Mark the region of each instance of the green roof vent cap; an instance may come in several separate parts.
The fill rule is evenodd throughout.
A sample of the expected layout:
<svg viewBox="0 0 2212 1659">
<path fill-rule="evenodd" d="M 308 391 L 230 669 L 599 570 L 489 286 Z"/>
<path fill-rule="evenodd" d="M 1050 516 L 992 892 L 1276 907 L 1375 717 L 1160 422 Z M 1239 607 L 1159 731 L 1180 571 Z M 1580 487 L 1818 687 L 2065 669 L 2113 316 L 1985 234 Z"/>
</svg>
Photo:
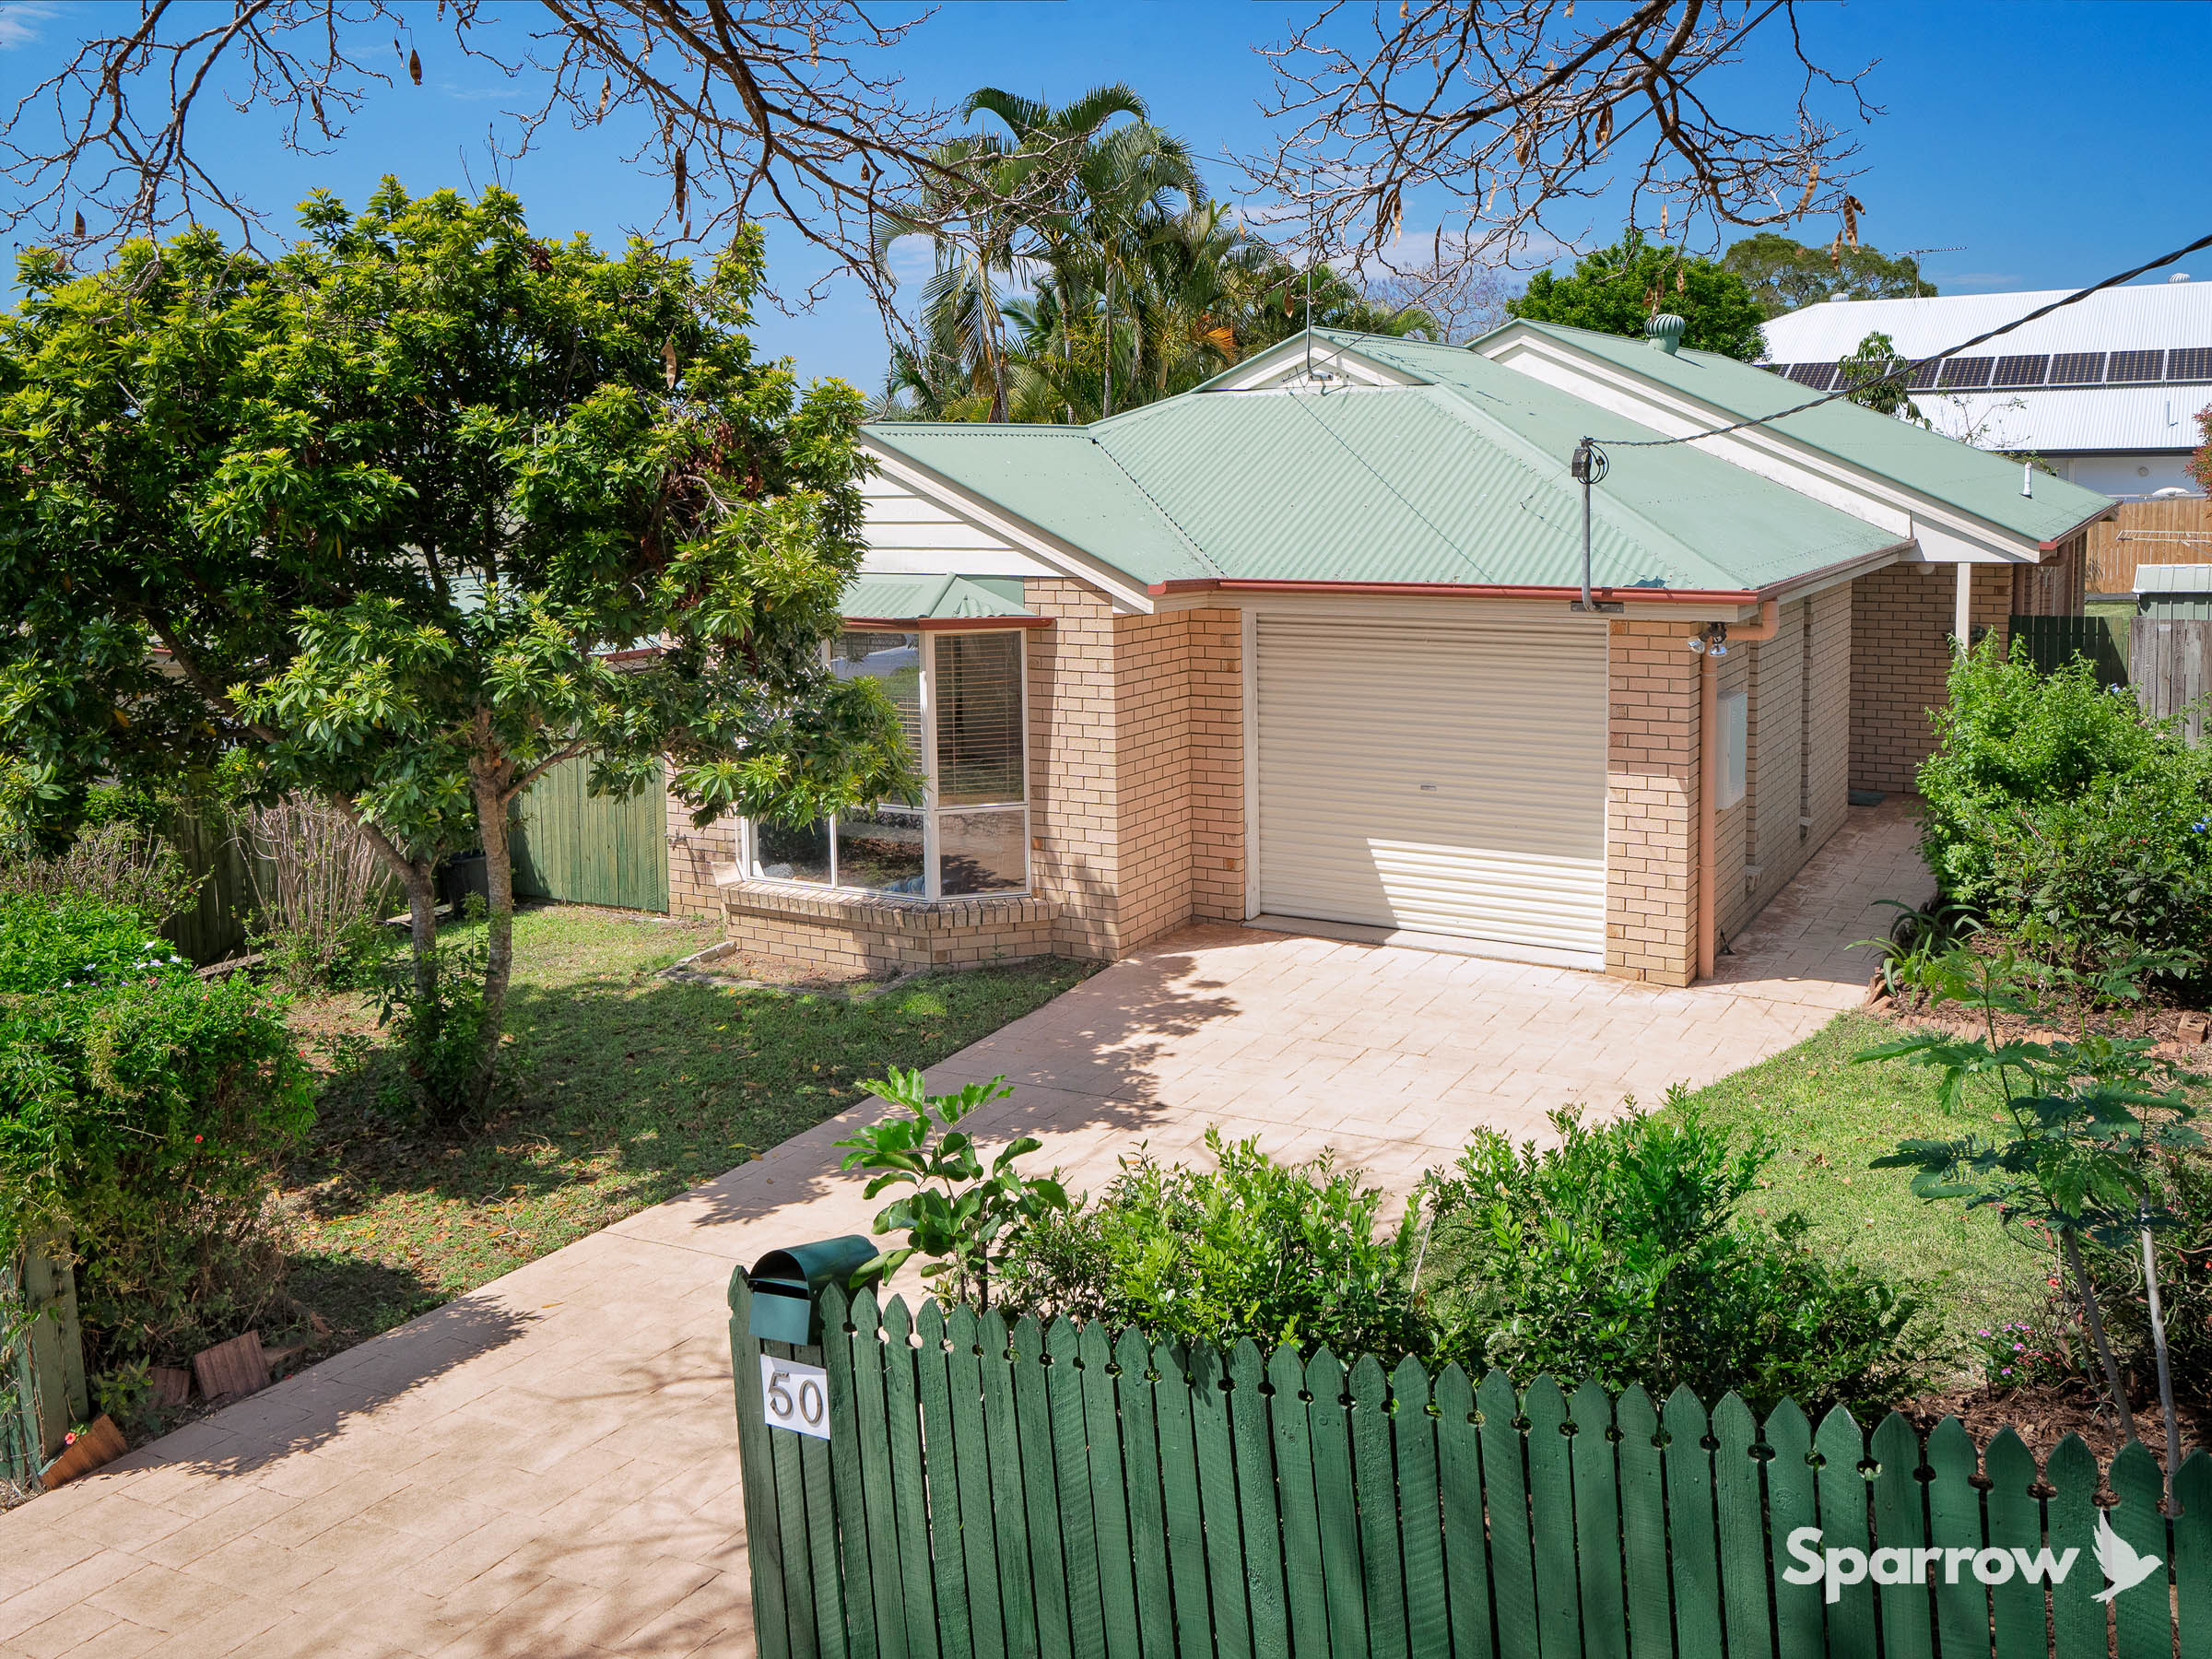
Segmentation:
<svg viewBox="0 0 2212 1659">
<path fill-rule="evenodd" d="M 1648 344 L 1670 355 L 1677 353 L 1687 325 L 1683 317 L 1668 312 L 1660 312 L 1652 316 L 1645 324 L 1644 331 Z"/>
</svg>

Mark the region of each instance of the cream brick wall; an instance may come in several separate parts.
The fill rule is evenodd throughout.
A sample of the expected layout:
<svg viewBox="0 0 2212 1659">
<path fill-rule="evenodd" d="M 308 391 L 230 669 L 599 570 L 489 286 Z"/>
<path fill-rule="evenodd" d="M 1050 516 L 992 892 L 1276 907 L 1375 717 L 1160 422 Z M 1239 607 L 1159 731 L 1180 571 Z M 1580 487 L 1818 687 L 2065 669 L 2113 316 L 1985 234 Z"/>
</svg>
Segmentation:
<svg viewBox="0 0 2212 1659">
<path fill-rule="evenodd" d="M 1054 955 L 1054 930 L 1049 904 L 1033 897 L 982 897 L 930 903 L 844 890 L 796 891 L 782 884 L 741 882 L 725 887 L 725 937 L 742 950 L 854 971 L 877 972 L 935 967 L 966 967 Z"/>
<path fill-rule="evenodd" d="M 1246 853 L 1243 704 L 1241 662 L 1242 634 L 1241 614 L 1233 609 L 1186 612 L 1189 629 L 1190 911 L 1194 920 L 1241 921 L 1246 913 Z"/>
<path fill-rule="evenodd" d="M 1187 613 L 1117 617 L 1114 629 L 1115 766 L 1117 846 L 1116 943 L 1120 950 L 1130 950 L 1186 923 L 1191 916 L 1191 631 Z"/>
<path fill-rule="evenodd" d="M 1025 579 L 1025 606 L 1054 619 L 1053 627 L 1029 631 L 1030 766 L 1032 890 L 1052 901 L 1056 912 L 1055 949 L 1062 955 L 1109 960 L 1120 954 L 1116 924 L 1117 853 L 1120 825 L 1116 789 L 1115 619 L 1105 595 L 1074 580 Z"/>
<path fill-rule="evenodd" d="M 1932 751 L 1935 740 L 1927 714 L 1945 701 L 1956 593 L 1953 566 L 1896 565 L 1858 579 L 1853 584 L 1852 707 L 1853 725 L 1851 786 L 1900 793 L 1913 789 L 1916 766 Z M 1971 609 L 1972 626 L 1992 629 L 2002 640 L 2007 629 L 2014 574 L 2010 565 L 1973 566 Z"/>
<path fill-rule="evenodd" d="M 1618 619 L 1610 626 L 1607 828 L 1606 971 L 1616 976 L 1669 985 L 1688 984 L 1695 969 L 1695 845 L 1698 779 L 1698 656 L 1683 648 L 1685 629 L 1678 622 Z"/>
<path fill-rule="evenodd" d="M 720 820 L 700 830 L 691 823 L 690 809 L 669 792 L 666 802 L 666 832 L 669 871 L 669 913 L 673 916 L 715 916 L 723 912 L 723 900 L 715 879 L 718 871 L 735 868 L 738 855 L 738 824 L 735 818 Z"/>
</svg>

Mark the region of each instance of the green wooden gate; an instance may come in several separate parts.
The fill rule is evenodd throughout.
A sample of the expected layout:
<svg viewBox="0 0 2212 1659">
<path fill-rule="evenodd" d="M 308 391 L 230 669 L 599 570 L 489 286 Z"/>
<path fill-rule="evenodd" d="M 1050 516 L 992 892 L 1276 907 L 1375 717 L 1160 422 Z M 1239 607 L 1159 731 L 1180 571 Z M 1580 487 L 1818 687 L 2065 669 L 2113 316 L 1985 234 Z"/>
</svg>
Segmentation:
<svg viewBox="0 0 2212 1659">
<path fill-rule="evenodd" d="M 576 759 L 556 767 L 532 785 L 517 804 L 512 844 L 515 891 L 521 896 L 665 912 L 669 908 L 665 775 L 656 770 L 653 782 L 638 795 L 624 801 L 588 793 L 589 762 Z"/>
<path fill-rule="evenodd" d="M 2212 1659 L 2212 1458 L 2198 1451 L 2181 1470 L 2179 1518 L 2164 1516 L 2155 1461 L 2132 1444 L 2110 1466 L 2112 1532 L 2156 1568 L 2105 1605 L 2098 1549 L 2100 1465 L 2078 1438 L 2063 1442 L 2042 1469 L 2010 1430 L 1981 1459 L 1961 1423 L 1947 1418 L 1924 1437 L 1894 1413 L 1867 1433 L 1840 1408 L 1815 1424 L 1787 1401 L 1760 1422 L 1732 1394 L 1709 1412 L 1684 1390 L 1657 1405 L 1646 1394 L 1464 1374 L 1253 1347 L 1222 1353 L 989 1312 L 824 1292 L 820 1348 L 764 1343 L 748 1336 L 750 1290 L 741 1270 L 731 1282 L 732 1336 L 757 1640 L 764 1659 Z M 827 1440 L 772 1425 L 761 1357 L 825 1368 Z"/>
</svg>

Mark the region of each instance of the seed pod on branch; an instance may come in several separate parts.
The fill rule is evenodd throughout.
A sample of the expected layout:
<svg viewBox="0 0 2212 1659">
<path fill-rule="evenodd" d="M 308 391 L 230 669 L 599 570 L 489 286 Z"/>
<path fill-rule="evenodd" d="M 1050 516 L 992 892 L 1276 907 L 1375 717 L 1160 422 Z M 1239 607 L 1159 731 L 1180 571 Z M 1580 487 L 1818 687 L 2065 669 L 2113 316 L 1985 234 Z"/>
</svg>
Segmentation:
<svg viewBox="0 0 2212 1659">
<path fill-rule="evenodd" d="M 412 83 L 418 87 L 421 86 L 423 77 L 421 63 L 418 53 L 410 48 L 408 55 L 408 70 Z"/>
</svg>

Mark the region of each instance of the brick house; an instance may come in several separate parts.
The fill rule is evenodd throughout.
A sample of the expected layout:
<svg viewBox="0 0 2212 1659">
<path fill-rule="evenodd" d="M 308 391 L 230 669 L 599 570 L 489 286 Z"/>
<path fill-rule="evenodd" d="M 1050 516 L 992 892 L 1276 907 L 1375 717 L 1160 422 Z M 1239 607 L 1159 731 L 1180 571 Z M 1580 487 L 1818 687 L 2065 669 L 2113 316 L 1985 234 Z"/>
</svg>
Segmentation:
<svg viewBox="0 0 2212 1659">
<path fill-rule="evenodd" d="M 1734 360 L 1677 347 L 1679 325 L 1660 318 L 1648 342 L 1516 321 L 1465 348 L 1317 331 L 1261 354 L 1195 391 L 1087 428 L 890 423 L 868 427 L 867 559 L 831 660 L 840 673 L 876 676 L 905 712 L 930 798 L 806 829 L 724 823 L 701 832 L 671 806 L 671 909 L 725 916 L 732 938 L 776 953 L 886 967 L 1061 954 L 1109 960 L 1193 920 L 1240 921 L 1595 970 L 1662 984 L 1688 984 L 1843 822 L 1849 791 L 1909 789 L 1956 637 L 2005 629 L 2009 615 L 2078 610 L 2086 526 L 2111 510 L 2107 499 L 1843 401 L 1750 428 L 1806 400 L 1805 388 Z M 1590 436 L 1609 464 L 1584 500 L 1568 460 Z M 1586 537 L 1594 608 L 1581 608 Z"/>
</svg>

